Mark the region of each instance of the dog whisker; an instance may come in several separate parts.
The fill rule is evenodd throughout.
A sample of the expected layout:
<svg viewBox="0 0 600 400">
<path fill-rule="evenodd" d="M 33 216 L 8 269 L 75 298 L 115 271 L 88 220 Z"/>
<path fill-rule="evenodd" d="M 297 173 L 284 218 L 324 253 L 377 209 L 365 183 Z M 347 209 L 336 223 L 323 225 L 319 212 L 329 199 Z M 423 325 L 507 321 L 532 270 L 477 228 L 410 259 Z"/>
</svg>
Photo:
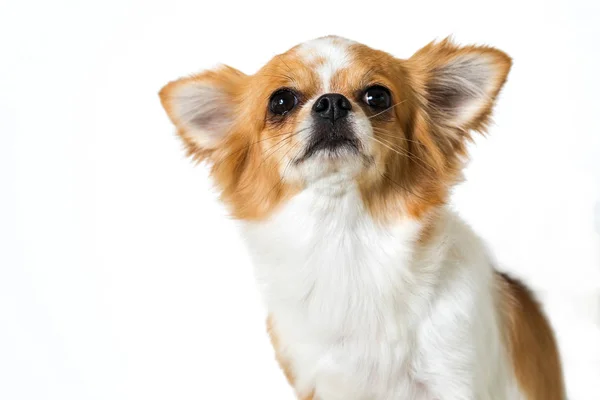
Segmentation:
<svg viewBox="0 0 600 400">
<path fill-rule="evenodd" d="M 404 103 L 407 100 L 403 100 L 379 112 L 378 113 L 368 117 L 368 119 L 372 119 L 390 110 L 399 105 Z"/>
</svg>

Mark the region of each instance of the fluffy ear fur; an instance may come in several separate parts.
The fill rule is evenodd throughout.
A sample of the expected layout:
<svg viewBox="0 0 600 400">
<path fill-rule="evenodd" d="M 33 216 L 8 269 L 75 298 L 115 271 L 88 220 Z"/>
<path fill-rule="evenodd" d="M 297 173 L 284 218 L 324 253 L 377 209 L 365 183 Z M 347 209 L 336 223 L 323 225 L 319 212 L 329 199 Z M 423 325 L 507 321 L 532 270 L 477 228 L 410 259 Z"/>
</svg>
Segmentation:
<svg viewBox="0 0 600 400">
<path fill-rule="evenodd" d="M 227 66 L 222 66 L 216 69 L 207 71 L 171 82 L 161 89 L 159 95 L 163 106 L 174 125 L 187 146 L 190 153 L 197 157 L 202 158 L 218 147 L 233 127 L 236 112 L 241 100 L 239 94 L 246 75 L 237 70 Z"/>
<path fill-rule="evenodd" d="M 463 130 L 481 130 L 485 128 L 495 100 L 506 79 L 512 63 L 510 57 L 501 51 L 490 47 L 474 46 L 460 47 L 452 43 L 449 38 L 439 42 L 433 42 L 421 49 L 408 60 L 416 89 L 433 123 L 441 126 Z"/>
</svg>

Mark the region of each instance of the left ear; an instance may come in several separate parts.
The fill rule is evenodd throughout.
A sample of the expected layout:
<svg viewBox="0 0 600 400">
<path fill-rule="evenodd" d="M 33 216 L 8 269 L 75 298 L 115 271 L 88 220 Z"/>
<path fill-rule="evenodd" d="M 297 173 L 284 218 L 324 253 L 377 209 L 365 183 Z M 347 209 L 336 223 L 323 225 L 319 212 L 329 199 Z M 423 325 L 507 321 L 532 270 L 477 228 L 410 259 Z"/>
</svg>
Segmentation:
<svg viewBox="0 0 600 400">
<path fill-rule="evenodd" d="M 421 49 L 408 60 L 409 67 L 416 89 L 433 123 L 447 127 L 463 130 L 480 130 L 484 128 L 490 114 L 496 98 L 507 78 L 512 62 L 509 56 L 503 52 L 492 47 L 478 46 L 460 47 L 452 43 L 449 38 L 439 42 L 433 42 Z"/>
<path fill-rule="evenodd" d="M 162 88 L 159 94 L 162 104 L 181 137 L 191 153 L 197 156 L 208 154 L 222 145 L 234 124 L 236 116 L 236 108 L 240 103 L 240 89 L 244 83 L 246 75 L 235 69 L 227 66 L 221 66 L 215 69 L 208 70 L 198 74 L 171 82 Z"/>
</svg>

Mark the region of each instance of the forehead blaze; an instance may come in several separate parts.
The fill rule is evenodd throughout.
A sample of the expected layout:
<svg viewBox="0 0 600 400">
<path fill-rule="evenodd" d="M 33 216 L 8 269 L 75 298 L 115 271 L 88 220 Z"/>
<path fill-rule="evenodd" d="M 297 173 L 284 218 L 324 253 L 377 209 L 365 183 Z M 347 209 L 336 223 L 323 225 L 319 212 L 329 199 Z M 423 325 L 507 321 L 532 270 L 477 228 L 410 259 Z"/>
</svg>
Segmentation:
<svg viewBox="0 0 600 400">
<path fill-rule="evenodd" d="M 325 37 L 308 42 L 299 46 L 296 50 L 299 57 L 316 72 L 320 82 L 321 91 L 325 93 L 331 92 L 331 82 L 335 74 L 342 69 L 348 68 L 353 60 L 350 51 L 353 42 L 348 40 L 334 37 Z"/>
</svg>

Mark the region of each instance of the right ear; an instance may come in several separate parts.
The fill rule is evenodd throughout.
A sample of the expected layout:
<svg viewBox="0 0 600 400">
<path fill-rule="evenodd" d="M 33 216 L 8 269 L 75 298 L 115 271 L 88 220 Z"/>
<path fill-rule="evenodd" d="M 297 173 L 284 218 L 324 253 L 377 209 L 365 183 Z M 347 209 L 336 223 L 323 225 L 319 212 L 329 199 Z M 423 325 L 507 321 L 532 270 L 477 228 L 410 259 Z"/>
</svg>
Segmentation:
<svg viewBox="0 0 600 400">
<path fill-rule="evenodd" d="M 163 106 L 191 153 L 197 156 L 208 154 L 217 148 L 233 127 L 236 110 L 240 103 L 240 90 L 247 75 L 235 69 L 227 66 L 223 66 L 171 82 L 162 88 L 159 94 Z"/>
</svg>

